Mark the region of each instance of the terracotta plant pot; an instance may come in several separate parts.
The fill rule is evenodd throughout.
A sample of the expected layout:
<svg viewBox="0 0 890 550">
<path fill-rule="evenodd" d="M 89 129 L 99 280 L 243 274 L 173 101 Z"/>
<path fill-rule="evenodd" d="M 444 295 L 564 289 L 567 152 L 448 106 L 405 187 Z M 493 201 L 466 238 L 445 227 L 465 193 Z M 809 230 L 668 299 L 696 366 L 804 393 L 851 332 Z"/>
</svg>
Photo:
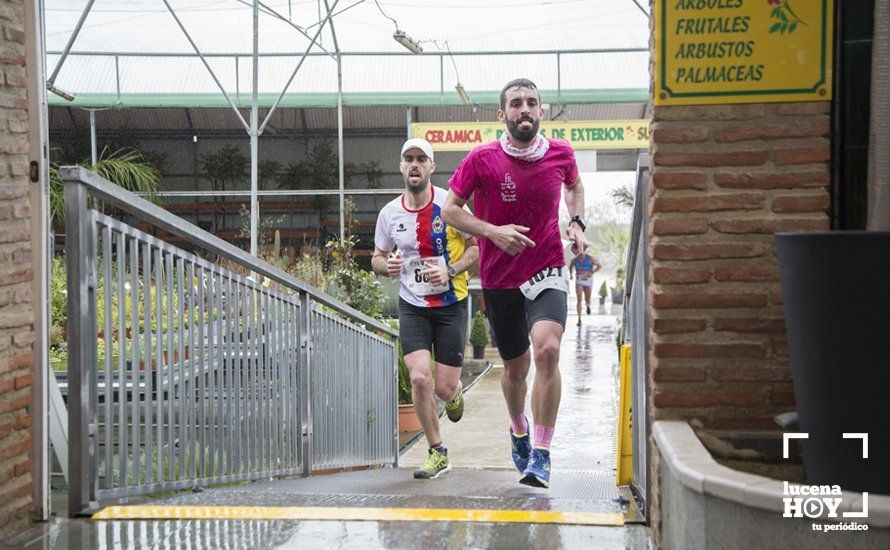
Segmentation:
<svg viewBox="0 0 890 550">
<path fill-rule="evenodd" d="M 413 403 L 411 404 L 399 404 L 399 411 L 398 426 L 400 432 L 412 432 L 421 430 L 420 422 L 415 410 Z"/>
</svg>

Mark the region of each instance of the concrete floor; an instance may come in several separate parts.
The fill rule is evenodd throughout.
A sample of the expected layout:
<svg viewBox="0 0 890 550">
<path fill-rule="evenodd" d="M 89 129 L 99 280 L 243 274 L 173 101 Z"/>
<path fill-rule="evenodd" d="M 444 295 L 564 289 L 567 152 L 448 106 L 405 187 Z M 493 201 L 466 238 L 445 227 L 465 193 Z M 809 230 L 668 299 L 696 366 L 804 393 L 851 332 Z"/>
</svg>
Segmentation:
<svg viewBox="0 0 890 550">
<path fill-rule="evenodd" d="M 90 548 L 467 548 L 650 548 L 648 529 L 638 524 L 619 527 L 545 524 L 510 524 L 439 521 L 179 520 L 104 521 L 55 519 L 15 538 L 0 542 L 0 548 L 43 548 L 55 550 Z M 615 315 L 583 316 L 581 327 L 576 327 L 577 317 L 570 315 L 562 350 L 563 397 L 553 445 L 553 491 L 535 490 L 513 483 L 508 448 L 506 414 L 499 383 L 500 370 L 493 370 L 468 394 L 465 418 L 457 425 L 444 420 L 444 436 L 456 468 L 446 479 L 429 482 L 439 485 L 424 498 L 433 506 L 448 507 L 445 485 L 460 485 L 461 478 L 472 487 L 463 497 L 467 508 L 485 507 L 487 484 L 501 484 L 516 508 L 534 500 L 534 509 L 565 509 L 573 500 L 559 501 L 560 484 L 572 491 L 593 478 L 609 477 L 613 473 L 617 386 L 615 373 L 617 354 L 614 343 Z M 212 504 L 253 488 L 253 495 L 241 495 L 258 503 L 257 495 L 269 495 L 271 504 L 314 504 L 307 492 L 301 496 L 285 489 L 290 480 L 216 489 L 196 494 L 185 493 L 157 501 Z M 402 472 L 406 480 L 398 483 L 413 484 L 409 468 L 418 465 L 426 454 L 426 442 L 421 440 L 401 458 L 402 469 L 389 471 L 393 476 Z M 387 499 L 409 498 L 389 485 L 386 494 L 368 495 L 369 490 L 349 484 L 353 495 L 336 494 L 329 498 L 376 498 L 378 504 Z M 340 476 L 358 476 L 361 472 L 308 479 L 316 484 Z M 602 499 L 603 505 L 616 506 L 611 500 Z M 589 499 L 585 505 L 596 507 L 597 503 Z"/>
</svg>

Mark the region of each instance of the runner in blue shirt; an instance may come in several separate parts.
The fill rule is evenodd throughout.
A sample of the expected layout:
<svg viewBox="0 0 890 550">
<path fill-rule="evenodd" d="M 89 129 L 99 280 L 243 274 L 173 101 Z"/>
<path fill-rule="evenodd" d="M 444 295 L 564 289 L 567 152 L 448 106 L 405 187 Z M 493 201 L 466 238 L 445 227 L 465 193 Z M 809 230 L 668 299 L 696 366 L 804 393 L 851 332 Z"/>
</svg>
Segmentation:
<svg viewBox="0 0 890 550">
<path fill-rule="evenodd" d="M 572 259 L 569 265 L 569 278 L 572 279 L 577 274 L 575 282 L 577 297 L 577 306 L 578 320 L 577 325 L 581 327 L 582 301 L 582 291 L 586 299 L 586 313 L 591 315 L 591 298 L 593 283 L 593 275 L 601 269 L 601 264 L 594 258 L 588 254 L 582 252 L 579 255 Z"/>
</svg>

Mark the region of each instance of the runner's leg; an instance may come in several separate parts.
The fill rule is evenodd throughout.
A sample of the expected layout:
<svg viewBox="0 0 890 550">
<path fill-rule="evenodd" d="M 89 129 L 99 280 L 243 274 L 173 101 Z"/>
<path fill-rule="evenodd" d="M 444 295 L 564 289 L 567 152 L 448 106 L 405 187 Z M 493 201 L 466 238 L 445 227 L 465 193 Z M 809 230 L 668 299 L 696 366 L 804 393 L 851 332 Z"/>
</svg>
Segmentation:
<svg viewBox="0 0 890 550">
<path fill-rule="evenodd" d="M 404 356 L 405 362 L 410 374 L 412 389 L 412 397 L 418 417 L 429 445 L 433 446 L 442 443 L 439 429 L 438 412 L 433 395 L 433 380 L 431 370 L 431 353 L 427 350 L 418 350 Z"/>
<path fill-rule="evenodd" d="M 592 283 L 591 286 L 585 288 L 584 291 L 586 302 L 586 308 L 587 314 L 591 314 L 591 305 L 592 287 Z M 579 308 L 580 310 L 580 305 Z"/>
<path fill-rule="evenodd" d="M 523 354 L 518 357 L 504 361 L 504 372 L 501 378 L 501 384 L 503 393 L 506 401 L 508 412 L 511 418 L 521 417 L 525 409 L 525 401 L 527 393 L 527 378 L 529 370 L 531 354 L 528 348 Z"/>
<path fill-rule="evenodd" d="M 541 320 L 534 324 L 531 331 L 531 339 L 534 351 L 536 371 L 532 391 L 532 412 L 535 426 L 555 427 L 561 397 L 561 377 L 559 369 L 559 360 L 560 344 L 564 329 L 558 322 L 547 320 Z"/>
<path fill-rule="evenodd" d="M 526 380 L 530 364 L 530 359 L 527 318 L 525 308 L 525 298 L 518 289 L 485 289 L 484 293 L 486 306 L 492 329 L 496 336 L 498 350 L 505 367 L 500 381 L 513 428 L 515 433 L 525 433 L 524 418 L 523 418 L 527 388 Z"/>
</svg>

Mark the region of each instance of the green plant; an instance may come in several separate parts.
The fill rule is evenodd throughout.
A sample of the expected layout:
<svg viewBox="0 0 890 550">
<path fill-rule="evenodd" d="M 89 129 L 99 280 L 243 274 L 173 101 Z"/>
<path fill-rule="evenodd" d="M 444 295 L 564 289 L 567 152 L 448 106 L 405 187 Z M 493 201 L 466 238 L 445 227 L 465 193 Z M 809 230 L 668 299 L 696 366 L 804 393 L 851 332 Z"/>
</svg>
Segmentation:
<svg viewBox="0 0 890 550">
<path fill-rule="evenodd" d="M 151 164 L 141 152 L 135 150 L 123 148 L 112 152 L 106 147 L 102 151 L 94 168 L 90 159 L 82 159 L 76 164 L 90 169 L 102 177 L 129 191 L 143 194 L 143 198 L 158 204 L 158 198 L 156 194 L 160 186 L 160 171 Z M 50 168 L 50 214 L 52 219 L 56 221 L 63 221 L 65 217 L 64 191 L 64 184 L 58 170 L 59 164 L 53 163 Z"/>
<path fill-rule="evenodd" d="M 411 381 L 409 372 L 405 362 L 401 344 L 398 344 L 398 392 L 399 404 L 410 404 L 413 402 Z"/>
<path fill-rule="evenodd" d="M 469 340 L 472 346 L 477 347 L 484 347 L 489 343 L 489 339 L 485 323 L 485 319 L 481 311 L 477 311 L 473 317 Z"/>
<path fill-rule="evenodd" d="M 329 266 L 326 291 L 342 300 L 347 304 L 371 317 L 379 317 L 382 312 L 386 297 L 385 290 L 383 286 L 374 275 L 358 267 L 352 251 L 358 239 L 351 235 L 342 241 L 332 240 L 327 243 L 326 248 Z"/>
</svg>

